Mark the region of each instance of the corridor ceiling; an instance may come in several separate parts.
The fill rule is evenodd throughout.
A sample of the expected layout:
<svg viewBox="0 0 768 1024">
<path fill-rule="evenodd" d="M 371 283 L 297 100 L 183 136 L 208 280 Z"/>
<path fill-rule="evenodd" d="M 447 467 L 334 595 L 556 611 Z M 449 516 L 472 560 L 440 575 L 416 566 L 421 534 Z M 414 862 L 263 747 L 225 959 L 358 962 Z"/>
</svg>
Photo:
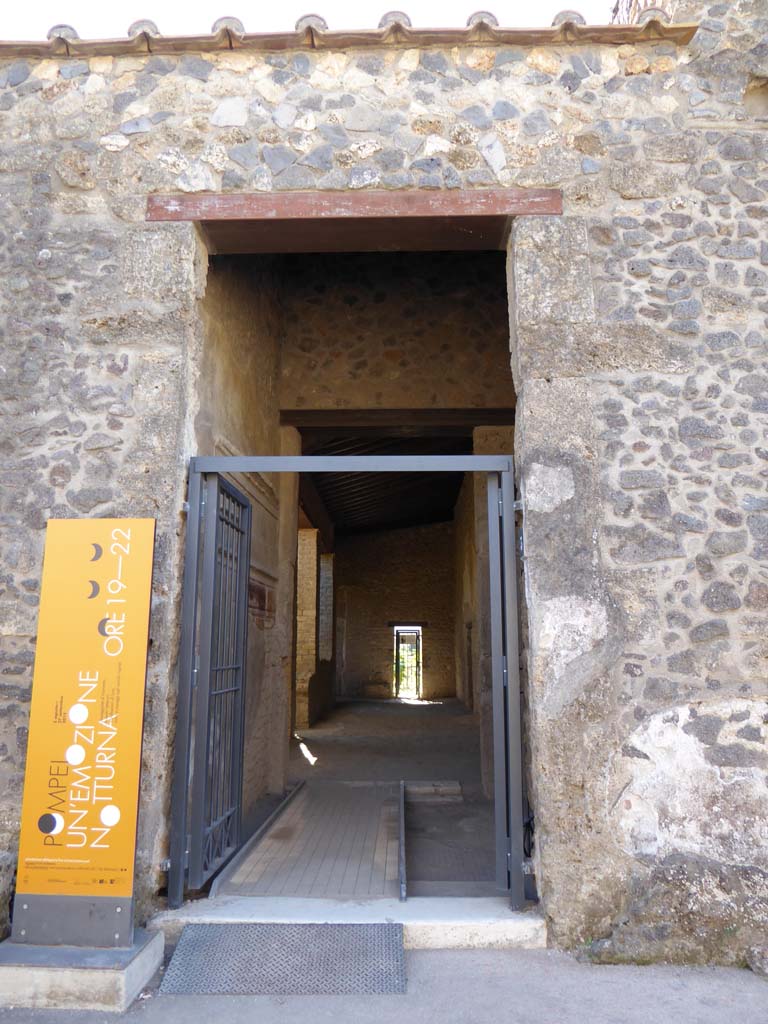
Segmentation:
<svg viewBox="0 0 768 1024">
<path fill-rule="evenodd" d="M 365 473 L 309 474 L 312 483 L 334 525 L 337 535 L 421 525 L 451 520 L 464 475 L 460 473 L 411 473 L 398 474 L 369 474 Z M 408 437 L 343 435 L 329 436 L 328 431 L 302 430 L 303 455 L 449 455 L 472 454 L 471 428 L 463 433 L 454 427 L 455 434 L 447 436 L 414 436 Z"/>
</svg>

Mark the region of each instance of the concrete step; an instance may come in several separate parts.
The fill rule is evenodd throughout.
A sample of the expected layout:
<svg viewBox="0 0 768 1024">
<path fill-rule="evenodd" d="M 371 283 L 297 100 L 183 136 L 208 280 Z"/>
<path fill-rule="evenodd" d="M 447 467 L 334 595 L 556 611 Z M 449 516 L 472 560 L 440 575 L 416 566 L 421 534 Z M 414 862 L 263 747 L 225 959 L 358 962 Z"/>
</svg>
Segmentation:
<svg viewBox="0 0 768 1024">
<path fill-rule="evenodd" d="M 543 917 L 536 910 L 511 911 L 506 898 L 502 897 L 416 897 L 403 902 L 393 899 L 344 900 L 315 898 L 265 897 L 225 897 L 189 902 L 179 909 L 161 912 L 148 923 L 149 929 L 162 931 L 169 943 L 175 943 L 185 924 L 266 923 L 403 923 L 406 949 L 530 949 L 546 947 L 546 926 Z"/>
<path fill-rule="evenodd" d="M 463 794 L 461 785 L 458 780 L 433 780 L 415 781 L 405 780 L 405 797 L 408 802 L 463 802 Z"/>
</svg>

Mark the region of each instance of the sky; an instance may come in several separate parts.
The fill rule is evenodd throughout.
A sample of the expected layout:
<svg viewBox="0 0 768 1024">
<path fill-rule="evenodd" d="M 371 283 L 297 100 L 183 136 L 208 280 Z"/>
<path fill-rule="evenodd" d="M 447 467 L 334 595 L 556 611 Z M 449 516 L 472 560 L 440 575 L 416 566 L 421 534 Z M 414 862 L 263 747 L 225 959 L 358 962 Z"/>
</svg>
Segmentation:
<svg viewBox="0 0 768 1024">
<path fill-rule="evenodd" d="M 279 3 L 265 4 L 235 0 L 192 0 L 111 0 L 32 0 L 26 4 L 5 0 L 0 5 L 0 40 L 43 40 L 53 25 L 63 23 L 73 26 L 82 39 L 125 37 L 128 27 L 133 21 L 144 18 L 153 20 L 163 35 L 189 35 L 209 33 L 214 20 L 224 15 L 239 17 L 247 32 L 290 31 L 299 17 L 308 13 L 317 13 L 324 17 L 330 29 L 374 28 L 385 11 L 395 8 L 404 9 L 415 28 L 464 26 L 469 15 L 482 7 L 480 0 L 452 0 L 384 0 L 283 0 Z M 497 17 L 501 27 L 548 26 L 557 12 L 567 8 L 578 10 L 590 24 L 609 24 L 613 0 L 578 0 L 570 5 L 567 0 L 507 0 L 500 2 L 490 1 L 489 8 Z"/>
</svg>

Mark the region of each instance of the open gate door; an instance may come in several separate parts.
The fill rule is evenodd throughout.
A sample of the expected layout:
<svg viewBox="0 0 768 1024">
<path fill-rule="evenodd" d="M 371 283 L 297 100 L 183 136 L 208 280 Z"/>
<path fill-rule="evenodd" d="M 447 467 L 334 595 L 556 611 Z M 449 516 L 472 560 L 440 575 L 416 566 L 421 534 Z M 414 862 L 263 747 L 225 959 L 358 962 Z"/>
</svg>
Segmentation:
<svg viewBox="0 0 768 1024">
<path fill-rule="evenodd" d="M 511 467 L 509 471 L 487 474 L 492 681 L 494 744 L 494 786 L 496 849 L 496 881 L 499 889 L 508 889 L 512 908 L 521 908 L 525 905 L 523 823 L 523 797 L 516 558 L 513 477 Z"/>
<path fill-rule="evenodd" d="M 218 473 L 190 472 L 182 615 L 182 622 L 171 816 L 171 840 L 168 897 L 170 907 L 181 906 L 185 888 L 199 889 L 240 846 L 241 819 L 243 732 L 247 638 L 248 587 L 250 556 L 251 508 L 249 500 Z"/>
<path fill-rule="evenodd" d="M 168 900 L 171 907 L 181 906 L 185 888 L 199 889 L 237 849 L 240 843 L 244 696 L 251 510 L 249 501 L 219 474 L 254 472 L 478 472 L 486 474 L 488 501 L 496 852 L 496 880 L 498 888 L 508 892 L 514 909 L 525 906 L 521 729 L 518 648 L 517 588 L 512 461 L 507 456 L 204 456 L 191 460 L 182 606 L 182 625 L 172 801 Z"/>
</svg>

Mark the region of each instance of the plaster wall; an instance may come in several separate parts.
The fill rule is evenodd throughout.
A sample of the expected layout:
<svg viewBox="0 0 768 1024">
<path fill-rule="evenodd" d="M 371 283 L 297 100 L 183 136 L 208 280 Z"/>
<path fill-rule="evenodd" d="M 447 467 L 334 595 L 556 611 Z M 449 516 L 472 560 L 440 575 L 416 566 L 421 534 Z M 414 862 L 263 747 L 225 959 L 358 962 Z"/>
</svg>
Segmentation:
<svg viewBox="0 0 768 1024">
<path fill-rule="evenodd" d="M 195 424 L 199 454 L 281 454 L 281 437 L 278 422 L 278 395 L 281 331 L 276 281 L 272 261 L 219 258 L 210 261 L 199 311 L 204 340 L 199 385 L 200 404 Z M 290 658 L 292 625 L 279 601 L 278 590 L 293 588 L 293 559 L 281 566 L 280 531 L 288 532 L 296 514 L 290 496 L 280 507 L 280 478 L 276 475 L 246 474 L 233 477 L 233 482 L 251 502 L 252 516 L 244 721 L 243 816 L 247 836 L 259 801 L 267 792 L 283 792 L 289 715 L 285 679 L 285 661 Z"/>
<path fill-rule="evenodd" d="M 344 695 L 391 696 L 393 691 L 394 644 L 392 623 L 422 624 L 422 694 L 425 699 L 455 696 L 453 590 L 454 586 L 453 523 L 446 523 L 407 529 L 391 530 L 337 539 L 335 563 L 337 592 L 337 693 Z"/>
</svg>

